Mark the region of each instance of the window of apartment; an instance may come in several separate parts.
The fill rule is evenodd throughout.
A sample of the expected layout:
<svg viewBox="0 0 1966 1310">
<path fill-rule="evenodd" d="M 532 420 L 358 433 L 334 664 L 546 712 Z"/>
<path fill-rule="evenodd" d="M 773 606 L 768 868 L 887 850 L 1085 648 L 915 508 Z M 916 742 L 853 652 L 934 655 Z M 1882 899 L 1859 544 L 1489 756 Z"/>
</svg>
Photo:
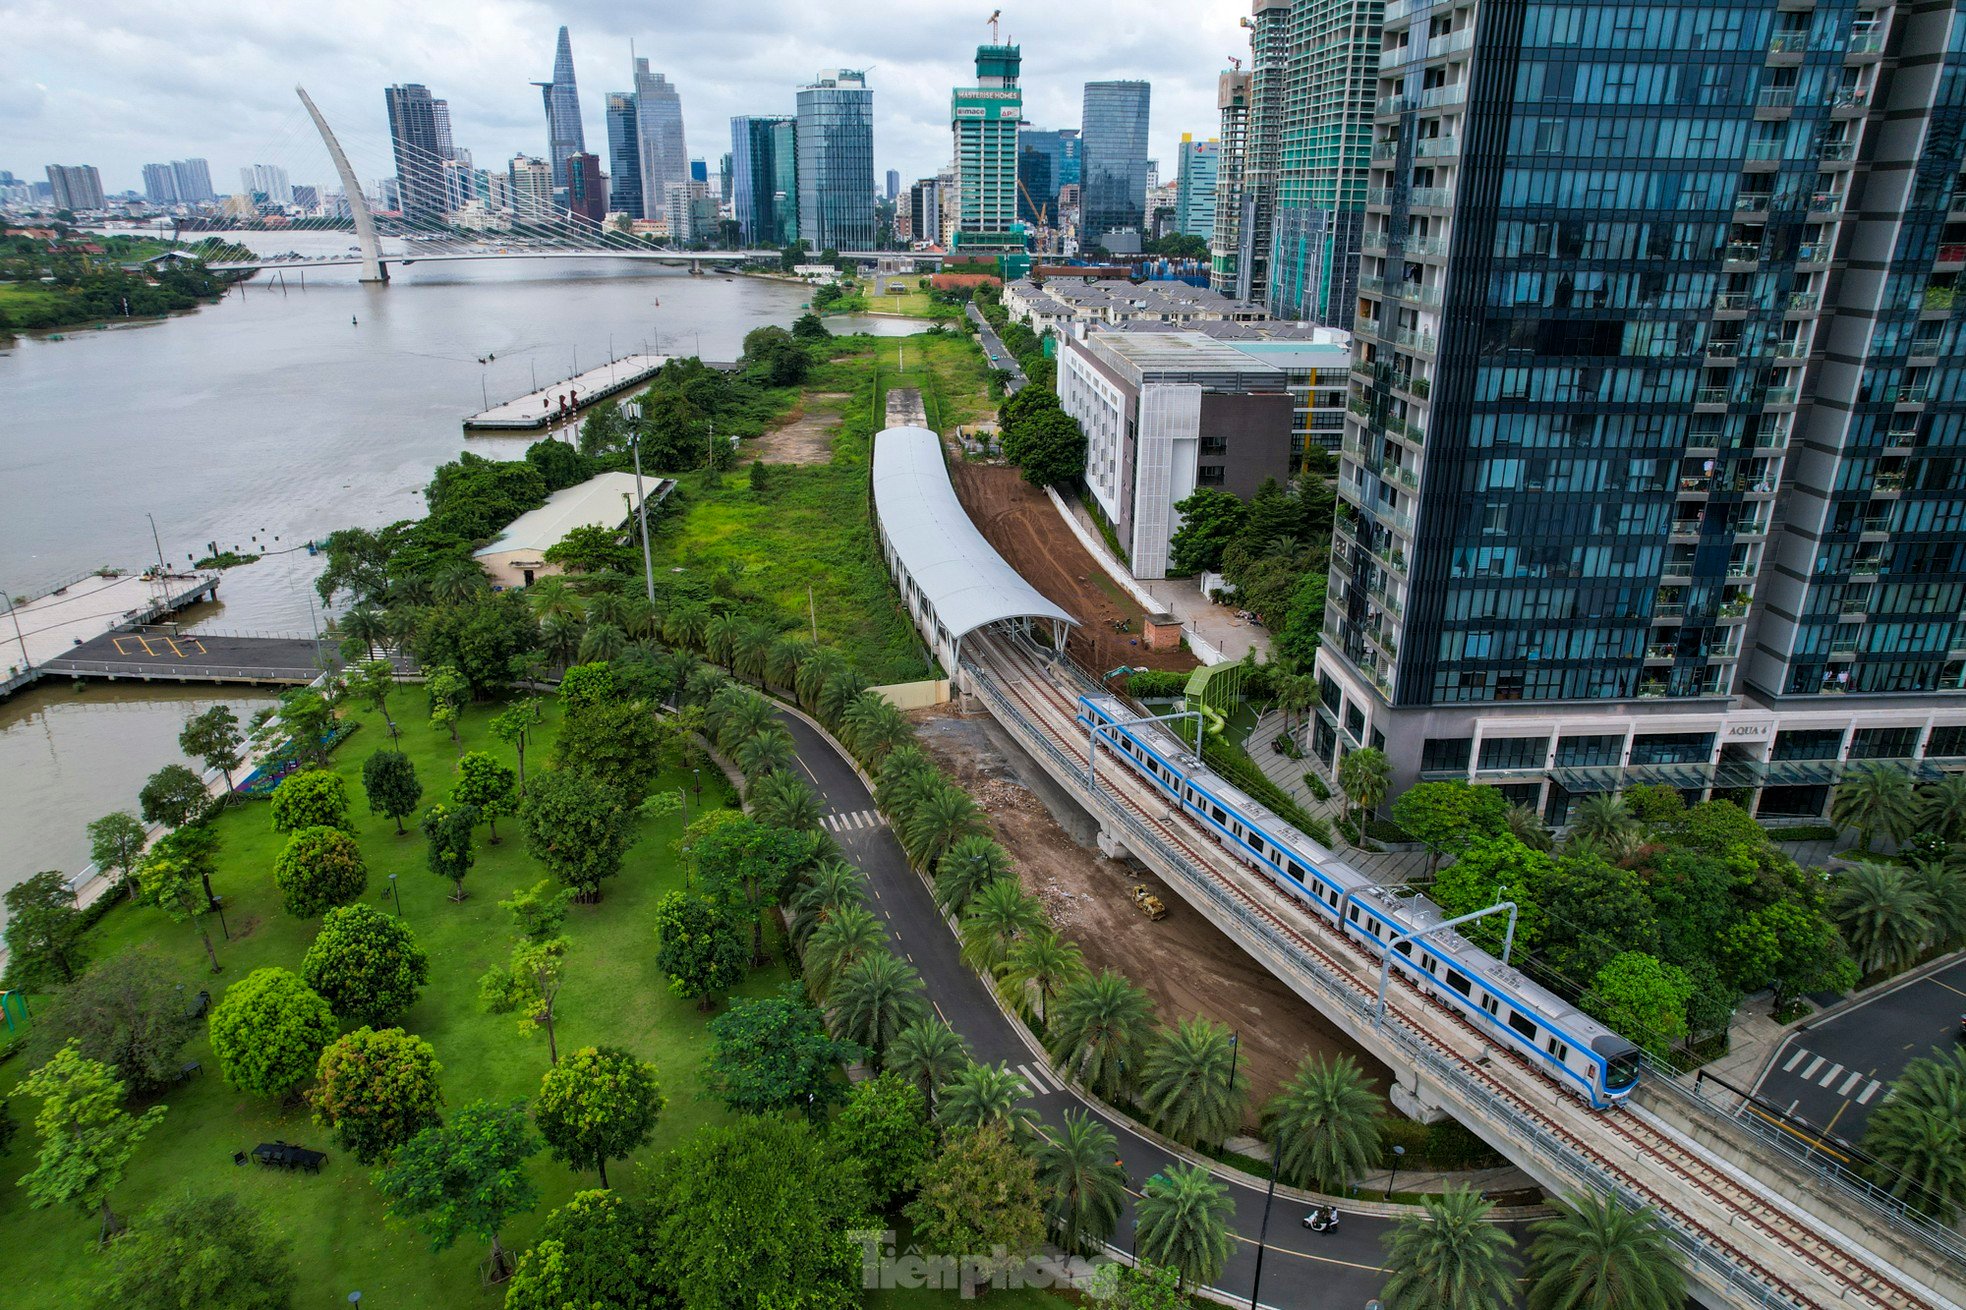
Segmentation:
<svg viewBox="0 0 1966 1310">
<path fill-rule="evenodd" d="M 1335 681 L 1327 675 L 1318 674 L 1318 682 L 1320 701 L 1326 708 L 1336 714 L 1341 703 L 1341 694 Z"/>
<path fill-rule="evenodd" d="M 1885 759 L 1906 759 L 1912 756 L 1919 729 L 1915 727 L 1895 727 L 1891 728 L 1858 728 L 1853 734 L 1848 758 L 1852 760 Z"/>
<path fill-rule="evenodd" d="M 1225 465 L 1198 465 L 1197 474 L 1197 485 L 1202 486 L 1220 487 L 1225 483 Z"/>
<path fill-rule="evenodd" d="M 1771 758 L 1777 762 L 1836 759 L 1841 749 L 1843 734 L 1841 729 L 1819 730 L 1788 730 L 1777 733 Z"/>
<path fill-rule="evenodd" d="M 1545 736 L 1530 737 L 1488 738 L 1481 743 L 1478 768 L 1482 770 L 1518 770 L 1543 768 L 1550 740 Z"/>
<path fill-rule="evenodd" d="M 1643 734 L 1634 738 L 1630 761 L 1632 765 L 1704 763 L 1712 759 L 1714 735 L 1710 733 L 1673 733 L 1669 734 Z"/>
<path fill-rule="evenodd" d="M 1559 737 L 1555 762 L 1558 767 L 1579 767 L 1614 766 L 1620 763 L 1624 739 L 1622 735 L 1581 735 Z"/>
<path fill-rule="evenodd" d="M 1429 738 L 1424 739 L 1421 763 L 1421 771 L 1466 771 L 1472 750 L 1472 739 L 1467 737 L 1445 738 Z M 1966 736 L 1962 735 L 1962 754 L 1966 754 Z M 1962 728 L 1960 732 L 1965 735 L 1966 728 Z"/>
<path fill-rule="evenodd" d="M 1926 759 L 1966 757 L 1966 725 L 1943 725 L 1933 727 L 1928 738 L 1925 754 Z"/>
<path fill-rule="evenodd" d="M 1355 743 L 1363 741 L 1365 720 L 1361 709 L 1356 704 L 1348 704 L 1345 709 L 1344 722 L 1347 733 Z"/>
</svg>

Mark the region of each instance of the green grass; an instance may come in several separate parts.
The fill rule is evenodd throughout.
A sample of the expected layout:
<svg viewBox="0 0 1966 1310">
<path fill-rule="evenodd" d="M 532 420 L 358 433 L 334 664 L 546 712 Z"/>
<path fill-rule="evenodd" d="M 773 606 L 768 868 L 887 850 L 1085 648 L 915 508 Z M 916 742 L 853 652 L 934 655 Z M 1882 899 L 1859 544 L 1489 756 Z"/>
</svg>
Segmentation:
<svg viewBox="0 0 1966 1310">
<path fill-rule="evenodd" d="M 935 301 L 929 293 L 917 290 L 897 295 L 889 293 L 874 294 L 870 291 L 864 294 L 868 309 L 878 312 L 941 320 L 952 320 L 962 317 L 961 306 Z"/>
<path fill-rule="evenodd" d="M 304 1305 L 338 1303 L 357 1288 L 375 1305 L 392 1307 L 496 1307 L 503 1295 L 478 1283 L 482 1246 L 468 1240 L 439 1255 L 416 1230 L 386 1220 L 369 1176 L 299 1109 L 288 1109 L 227 1089 L 202 1034 L 185 1051 L 205 1072 L 162 1099 L 170 1108 L 162 1128 L 145 1142 L 113 1203 L 128 1218 L 176 1186 L 233 1192 L 273 1219 L 295 1245 Z M 523 1034 L 513 1016 L 485 1014 L 476 998 L 479 975 L 508 955 L 513 934 L 498 901 L 545 876 L 524 850 L 515 822 L 502 823 L 500 845 L 481 844 L 462 905 L 447 900 L 449 885 L 427 872 L 420 836 L 396 837 L 392 822 L 367 814 L 358 782 L 362 761 L 389 740 L 371 716 L 338 752 L 331 766 L 350 781 L 358 838 L 369 863 L 371 899 L 385 895 L 394 872 L 405 918 L 431 956 L 431 981 L 402 1025 L 431 1041 L 441 1062 L 447 1103 L 532 1096 L 548 1066 L 544 1033 Z M 653 962 L 652 906 L 685 879 L 672 845 L 684 823 L 678 815 L 648 822 L 597 906 L 575 906 L 568 930 L 575 943 L 559 1008 L 558 1035 L 562 1051 L 602 1042 L 625 1047 L 658 1066 L 668 1103 L 655 1139 L 638 1157 L 648 1161 L 696 1128 L 728 1117 L 703 1091 L 701 1069 L 708 1050 L 705 1016 L 671 994 Z M 187 991 L 222 989 L 254 968 L 275 965 L 297 970 L 319 922 L 293 920 L 281 907 L 269 870 L 285 839 L 271 831 L 269 806 L 248 802 L 217 819 L 225 843 L 216 888 L 225 899 L 233 940 L 218 943 L 225 973 L 212 979 L 194 930 L 145 907 L 119 907 L 90 935 L 90 950 L 97 958 L 150 941 L 181 969 Z M 0 1166 L 0 1204 L 11 1252 L 8 1305 L 20 1310 L 88 1305 L 99 1267 L 93 1220 L 72 1210 L 31 1210 L 15 1180 L 33 1164 L 32 1106 L 15 1105 L 23 1129 Z M 446 736 L 422 723 L 420 695 L 405 687 L 393 701 L 428 801 L 447 793 L 454 754 Z M 232 1153 L 276 1137 L 317 1146 L 335 1157 L 318 1177 L 233 1166 Z M 595 1178 L 577 1174 L 542 1153 L 531 1166 L 543 1194 L 539 1210 L 512 1223 L 502 1237 L 515 1250 L 529 1245 L 544 1215 Z M 465 746 L 511 757 L 487 732 L 487 706 L 468 708 L 461 728 Z M 558 716 L 552 705 L 527 757 L 530 769 L 547 763 Z M 764 994 L 788 978 L 782 962 L 755 972 L 741 991 Z M 610 1178 L 625 1193 L 641 1192 L 640 1170 L 618 1164 Z M 26 1060 L 0 1065 L 0 1093 L 10 1092 L 27 1071 Z M 701 803 L 722 804 L 723 782 L 712 772 Z M 673 790 L 684 776 L 669 773 L 657 785 Z"/>
</svg>

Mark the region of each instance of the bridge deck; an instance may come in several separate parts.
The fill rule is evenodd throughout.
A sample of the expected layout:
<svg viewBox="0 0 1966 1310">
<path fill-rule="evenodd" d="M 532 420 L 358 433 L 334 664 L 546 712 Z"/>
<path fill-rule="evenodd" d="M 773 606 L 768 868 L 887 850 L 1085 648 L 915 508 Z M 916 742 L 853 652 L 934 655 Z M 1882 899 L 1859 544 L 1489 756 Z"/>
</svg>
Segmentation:
<svg viewBox="0 0 1966 1310">
<path fill-rule="evenodd" d="M 573 397 L 568 407 L 575 412 L 629 389 L 652 376 L 671 358 L 665 355 L 633 354 L 530 392 L 515 399 L 491 407 L 463 420 L 466 431 L 528 431 L 545 427 L 563 413 L 563 397 Z"/>
<path fill-rule="evenodd" d="M 0 680 L 0 696 L 35 681 L 41 668 L 102 636 L 153 621 L 214 594 L 221 580 L 217 573 L 87 575 L 14 607 L 10 622 L 0 627 L 0 644 L 4 645 L 5 678 Z"/>
<path fill-rule="evenodd" d="M 262 683 L 305 685 L 319 676 L 323 669 L 341 663 L 333 642 L 299 638 L 223 636 L 150 628 L 107 634 L 82 644 L 40 666 L 44 676 L 152 681 Z"/>
</svg>

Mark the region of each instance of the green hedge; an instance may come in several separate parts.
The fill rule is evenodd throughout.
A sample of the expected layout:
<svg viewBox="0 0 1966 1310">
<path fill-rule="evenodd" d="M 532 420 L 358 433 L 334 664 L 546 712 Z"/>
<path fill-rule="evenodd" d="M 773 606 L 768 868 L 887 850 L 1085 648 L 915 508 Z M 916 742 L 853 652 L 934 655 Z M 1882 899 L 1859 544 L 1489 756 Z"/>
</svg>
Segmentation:
<svg viewBox="0 0 1966 1310">
<path fill-rule="evenodd" d="M 1328 825 L 1308 813 L 1263 774 L 1246 752 L 1218 737 L 1205 738 L 1203 757 L 1208 765 L 1286 821 L 1322 844 L 1329 846 L 1332 840 Z"/>
</svg>

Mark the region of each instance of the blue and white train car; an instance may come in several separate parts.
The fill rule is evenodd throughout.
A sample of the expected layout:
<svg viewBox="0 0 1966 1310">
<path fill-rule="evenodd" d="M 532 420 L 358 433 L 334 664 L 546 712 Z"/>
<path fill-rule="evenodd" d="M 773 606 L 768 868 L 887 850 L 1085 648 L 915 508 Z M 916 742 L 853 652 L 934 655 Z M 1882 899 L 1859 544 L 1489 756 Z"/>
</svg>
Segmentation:
<svg viewBox="0 0 1966 1310">
<path fill-rule="evenodd" d="M 1267 878 L 1282 893 L 1319 916 L 1377 958 L 1402 934 L 1442 921 L 1442 911 L 1423 897 L 1394 897 L 1213 772 L 1160 724 L 1130 722 L 1138 716 L 1114 696 L 1081 695 L 1079 724 L 1096 736 L 1105 751 L 1154 784 L 1173 806 L 1196 819 L 1218 844 Z M 1492 1041 L 1517 1051 L 1593 1107 L 1601 1109 L 1628 1096 L 1637 1081 L 1642 1054 L 1635 1045 L 1450 930 L 1417 942 L 1398 941 L 1393 972 L 1462 1014 Z"/>
</svg>

